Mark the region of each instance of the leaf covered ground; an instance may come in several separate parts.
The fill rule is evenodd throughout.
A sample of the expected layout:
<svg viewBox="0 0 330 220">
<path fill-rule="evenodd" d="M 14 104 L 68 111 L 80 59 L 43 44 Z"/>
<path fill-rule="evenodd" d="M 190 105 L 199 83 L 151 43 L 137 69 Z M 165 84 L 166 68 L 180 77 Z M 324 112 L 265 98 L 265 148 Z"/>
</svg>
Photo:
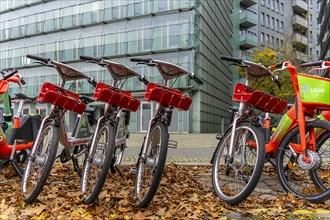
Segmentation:
<svg viewBox="0 0 330 220">
<path fill-rule="evenodd" d="M 326 218 L 330 217 L 330 201 L 320 204 L 313 204 L 297 198 L 291 195 L 280 196 L 272 199 L 258 195 L 252 196 L 238 206 L 230 206 L 221 201 L 212 191 L 210 180 L 211 166 L 190 166 L 170 164 L 166 166 L 165 173 L 157 193 L 149 207 L 144 209 L 139 208 L 134 195 L 134 180 L 135 176 L 129 173 L 130 166 L 122 168 L 124 179 L 117 174 L 109 176 L 96 204 L 90 205 L 82 205 L 82 195 L 79 189 L 80 180 L 70 164 L 64 164 L 56 163 L 46 187 L 36 202 L 30 205 L 25 203 L 20 192 L 20 180 L 10 166 L 0 167 L 0 219 L 98 219 L 226 219 L 231 218 L 254 219 L 316 219 L 320 216 Z M 275 175 L 273 171 L 266 171 L 268 175 Z"/>
</svg>

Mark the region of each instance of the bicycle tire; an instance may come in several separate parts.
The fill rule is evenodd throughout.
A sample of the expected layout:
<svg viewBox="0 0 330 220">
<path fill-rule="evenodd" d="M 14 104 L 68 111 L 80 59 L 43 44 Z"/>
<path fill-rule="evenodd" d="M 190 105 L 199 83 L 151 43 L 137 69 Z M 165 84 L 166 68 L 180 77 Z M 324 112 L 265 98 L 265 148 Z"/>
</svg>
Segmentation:
<svg viewBox="0 0 330 220">
<path fill-rule="evenodd" d="M 82 178 L 81 189 L 84 192 L 85 196 L 83 203 L 87 205 L 93 203 L 97 198 L 102 189 L 110 169 L 112 158 L 114 153 L 115 143 L 115 131 L 114 126 L 107 123 L 103 123 L 98 130 L 96 134 L 96 139 L 94 145 L 90 147 L 83 174 Z M 103 142 L 100 141 L 102 137 L 104 137 Z"/>
<path fill-rule="evenodd" d="M 31 203 L 35 201 L 38 196 L 42 191 L 44 186 L 46 183 L 49 176 L 55 160 L 58 147 L 59 139 L 58 129 L 53 123 L 49 123 L 44 126 L 41 132 L 40 137 L 36 145 L 35 155 L 33 156 L 30 155 L 23 175 L 22 182 L 22 191 L 24 195 L 24 199 L 26 203 Z M 45 138 L 49 135 L 45 135 L 49 130 L 51 134 L 51 138 L 47 138 L 50 143 L 48 143 L 46 138 L 46 145 L 45 142 Z M 30 179 L 34 177 L 33 174 L 37 175 L 37 181 Z M 37 174 L 39 166 L 41 169 L 40 175 Z M 32 188 L 30 192 L 29 187 L 32 183 Z"/>
<path fill-rule="evenodd" d="M 235 130 L 235 138 L 233 148 L 232 159 L 228 161 L 227 152 L 229 147 L 232 131 L 231 127 L 228 129 L 216 148 L 212 162 L 212 185 L 215 192 L 222 200 L 231 205 L 237 205 L 248 197 L 254 190 L 261 176 L 265 160 L 265 140 L 260 129 L 249 122 L 243 122 L 238 124 Z M 248 144 L 251 140 L 258 145 L 254 146 Z M 237 185 L 241 183 L 241 187 Z M 244 181 L 246 184 L 242 185 Z"/>
<path fill-rule="evenodd" d="M 147 207 L 152 200 L 159 186 L 163 173 L 167 155 L 169 134 L 168 133 L 168 128 L 163 122 L 157 121 L 151 128 L 147 141 L 146 158 L 141 158 L 141 154 L 138 160 L 137 169 L 135 188 L 135 193 L 138 199 L 139 205 L 143 208 Z"/>
<path fill-rule="evenodd" d="M 314 203 L 319 203 L 324 201 L 330 198 L 329 188 L 325 189 L 319 185 L 329 186 L 329 178 L 323 178 L 323 180 L 328 182 L 321 183 L 315 184 L 315 181 L 321 181 L 321 178 L 315 179 L 312 174 L 317 175 L 317 171 L 323 167 L 325 163 L 323 161 L 319 166 L 316 166 L 310 170 L 304 169 L 301 168 L 298 162 L 299 154 L 295 154 L 289 149 L 289 145 L 299 142 L 296 136 L 300 137 L 299 136 L 299 128 L 300 127 L 296 126 L 287 133 L 280 144 L 279 147 L 276 158 L 276 171 L 280 182 L 282 186 L 286 191 L 291 193 L 299 197 L 307 200 Z M 324 121 L 318 120 L 313 121 L 306 123 L 306 132 L 313 128 L 326 129 L 326 132 L 330 132 L 330 123 Z M 329 169 L 329 163 L 329 161 L 326 166 L 328 167 L 324 169 Z"/>
<path fill-rule="evenodd" d="M 330 132 L 323 132 L 317 139 L 316 149 L 322 159 L 322 163 L 321 168 L 315 171 L 310 171 L 310 174 L 314 183 L 318 186 L 323 188 L 324 189 L 330 188 L 330 181 L 327 181 L 323 178 L 321 177 L 326 176 L 321 174 L 324 172 L 330 172 L 330 163 L 329 159 L 330 151 Z M 322 157 L 324 156 L 325 158 Z"/>
</svg>

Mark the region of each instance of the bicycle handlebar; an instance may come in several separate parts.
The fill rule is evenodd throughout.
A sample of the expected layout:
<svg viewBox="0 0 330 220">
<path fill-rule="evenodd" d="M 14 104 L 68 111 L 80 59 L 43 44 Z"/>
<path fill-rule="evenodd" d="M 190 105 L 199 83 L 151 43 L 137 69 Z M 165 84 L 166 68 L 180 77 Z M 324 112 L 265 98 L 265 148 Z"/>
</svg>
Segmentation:
<svg viewBox="0 0 330 220">
<path fill-rule="evenodd" d="M 20 78 L 20 82 L 22 85 L 26 85 L 26 83 L 23 77 Z"/>
<path fill-rule="evenodd" d="M 203 86 L 203 81 L 198 77 L 194 75 L 191 75 L 190 78 L 194 80 L 197 84 L 201 86 L 202 84 Z"/>
<path fill-rule="evenodd" d="M 133 62 L 137 62 L 150 63 L 152 60 L 152 58 L 131 58 L 130 60 Z"/>
<path fill-rule="evenodd" d="M 40 61 L 47 64 L 51 59 L 49 58 L 40 57 L 35 55 L 28 54 L 27 57 L 28 58 Z"/>
<path fill-rule="evenodd" d="M 280 61 L 282 62 L 276 64 L 269 67 L 267 68 L 272 69 L 279 68 L 283 66 L 284 61 Z"/>
<path fill-rule="evenodd" d="M 87 79 L 88 83 L 89 83 L 94 87 L 96 87 L 97 83 L 94 79 L 95 78 L 91 77 Z"/>
<path fill-rule="evenodd" d="M 18 72 L 16 69 L 10 72 L 9 73 L 5 71 L 1 71 L 1 72 L 3 75 L 3 80 L 5 80 L 9 78 Z"/>
<path fill-rule="evenodd" d="M 318 61 L 306 63 L 301 64 L 300 67 L 305 67 L 320 66 L 321 68 L 323 61 L 321 60 L 319 61 Z"/>
<path fill-rule="evenodd" d="M 240 58 L 236 57 L 225 56 L 223 55 L 219 58 L 222 60 L 229 61 L 239 64 L 240 64 L 244 61 Z"/>
<path fill-rule="evenodd" d="M 85 56 L 81 55 L 83 56 L 80 56 L 80 59 L 83 60 L 88 61 L 101 62 L 102 60 L 102 58 Z"/>
<path fill-rule="evenodd" d="M 145 77 L 144 75 L 140 75 L 142 76 L 138 76 L 139 81 L 143 82 L 146 86 L 147 84 L 148 86 L 149 82 Z"/>
</svg>

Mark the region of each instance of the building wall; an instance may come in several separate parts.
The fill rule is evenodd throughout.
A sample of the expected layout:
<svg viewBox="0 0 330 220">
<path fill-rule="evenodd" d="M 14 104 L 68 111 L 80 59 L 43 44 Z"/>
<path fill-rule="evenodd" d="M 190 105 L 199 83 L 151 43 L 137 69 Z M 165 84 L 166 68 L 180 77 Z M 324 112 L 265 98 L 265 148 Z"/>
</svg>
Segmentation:
<svg viewBox="0 0 330 220">
<path fill-rule="evenodd" d="M 193 125 L 194 132 L 221 132 L 225 126 L 229 124 L 229 108 L 231 105 L 231 92 L 230 88 L 232 83 L 232 76 L 228 65 L 224 65 L 220 60 L 220 56 L 224 54 L 232 54 L 231 42 L 232 32 L 232 23 L 230 19 L 230 14 L 232 10 L 232 5 L 231 1 L 218 1 L 214 0 L 206 1 L 197 1 L 196 8 L 196 21 L 195 32 L 197 35 L 195 39 L 195 72 L 204 79 L 205 83 L 196 94 L 196 99 L 194 99 L 193 107 L 192 111 Z M 195 104 L 196 101 L 201 104 Z"/>
<path fill-rule="evenodd" d="M 295 51 L 293 56 L 302 61 L 311 61 L 316 60 L 320 53 L 320 48 L 317 42 L 317 39 L 320 31 L 320 27 L 317 23 L 317 17 L 320 6 L 317 1 L 309 0 L 296 0 L 292 1 L 278 0 L 261 0 L 259 3 L 259 16 L 260 20 L 259 37 L 259 48 L 268 47 L 276 50 L 283 47 L 283 45 L 288 44 L 293 45 Z M 298 39 L 303 38 L 303 44 L 297 43 L 296 45 L 294 37 L 298 33 Z M 301 5 L 302 9 L 294 9 L 294 7 L 300 8 Z M 303 25 L 296 25 L 301 22 Z M 297 18 L 299 22 L 295 22 Z"/>
</svg>

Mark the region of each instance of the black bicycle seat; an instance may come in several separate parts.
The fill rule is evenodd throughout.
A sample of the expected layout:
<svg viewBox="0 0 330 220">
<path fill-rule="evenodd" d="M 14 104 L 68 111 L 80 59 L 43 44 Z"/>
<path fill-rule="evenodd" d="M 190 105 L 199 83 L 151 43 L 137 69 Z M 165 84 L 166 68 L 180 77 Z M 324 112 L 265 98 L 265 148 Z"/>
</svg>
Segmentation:
<svg viewBox="0 0 330 220">
<path fill-rule="evenodd" d="M 28 96 L 22 93 L 15 93 L 15 95 L 18 99 L 22 99 L 28 101 L 28 102 L 32 102 L 36 100 L 37 100 L 38 96 Z"/>
<path fill-rule="evenodd" d="M 87 104 L 95 101 L 95 100 L 85 95 L 79 95 L 80 100 Z"/>
</svg>

